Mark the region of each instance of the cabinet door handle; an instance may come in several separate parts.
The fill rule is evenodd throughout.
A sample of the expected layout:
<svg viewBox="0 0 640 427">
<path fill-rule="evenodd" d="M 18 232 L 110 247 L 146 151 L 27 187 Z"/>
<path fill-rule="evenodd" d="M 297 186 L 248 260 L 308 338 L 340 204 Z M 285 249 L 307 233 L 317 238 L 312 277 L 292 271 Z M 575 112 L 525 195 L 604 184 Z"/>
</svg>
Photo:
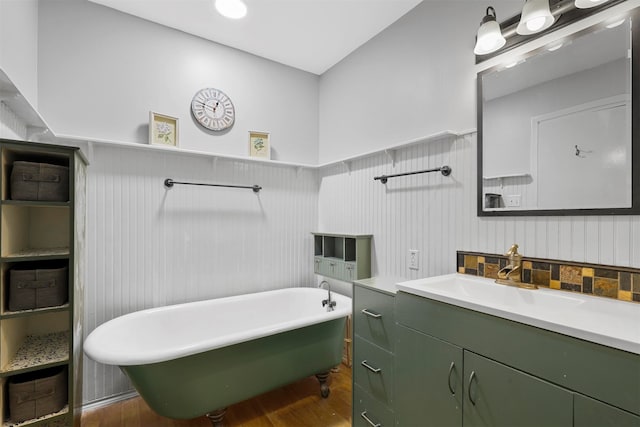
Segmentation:
<svg viewBox="0 0 640 427">
<path fill-rule="evenodd" d="M 448 378 L 448 386 L 449 390 L 452 395 L 455 395 L 455 391 L 452 386 L 451 384 L 451 380 L 452 374 L 455 369 L 455 362 L 451 362 L 449 369 Z"/>
<path fill-rule="evenodd" d="M 469 378 L 468 393 L 468 395 L 469 401 L 475 406 L 477 402 L 472 399 L 471 388 L 472 383 L 476 376 L 475 371 L 472 371 Z"/>
<path fill-rule="evenodd" d="M 372 366 L 368 364 L 366 360 L 365 360 L 361 362 L 361 365 L 369 370 L 374 373 L 380 373 L 382 369 L 373 367 Z"/>
<path fill-rule="evenodd" d="M 364 411 L 360 414 L 363 419 L 368 422 L 370 426 L 375 427 L 381 427 L 381 424 L 379 423 L 375 423 L 367 416 L 366 411 Z"/>
<path fill-rule="evenodd" d="M 366 315 L 370 317 L 375 318 L 377 319 L 382 317 L 382 315 L 377 313 L 372 313 L 374 312 L 369 311 L 366 309 L 362 309 L 361 312 Z"/>
</svg>

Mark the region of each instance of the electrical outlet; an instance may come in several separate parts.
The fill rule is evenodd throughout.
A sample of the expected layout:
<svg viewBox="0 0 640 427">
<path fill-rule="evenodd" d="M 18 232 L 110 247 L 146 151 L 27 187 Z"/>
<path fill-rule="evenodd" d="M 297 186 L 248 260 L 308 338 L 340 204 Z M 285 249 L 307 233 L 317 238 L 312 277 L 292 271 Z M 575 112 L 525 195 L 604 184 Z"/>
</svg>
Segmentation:
<svg viewBox="0 0 640 427">
<path fill-rule="evenodd" d="M 521 205 L 521 195 L 508 195 L 504 197 L 505 207 L 520 207 Z"/>
<path fill-rule="evenodd" d="M 408 259 L 408 268 L 411 269 L 415 270 L 419 270 L 419 250 L 409 250 Z"/>
</svg>

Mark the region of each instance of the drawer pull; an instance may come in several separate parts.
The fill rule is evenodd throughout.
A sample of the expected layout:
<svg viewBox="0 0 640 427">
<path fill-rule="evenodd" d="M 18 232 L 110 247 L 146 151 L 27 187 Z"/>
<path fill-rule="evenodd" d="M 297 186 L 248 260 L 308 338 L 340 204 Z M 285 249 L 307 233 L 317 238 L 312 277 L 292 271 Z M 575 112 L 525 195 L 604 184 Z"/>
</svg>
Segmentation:
<svg viewBox="0 0 640 427">
<path fill-rule="evenodd" d="M 369 311 L 366 309 L 362 309 L 361 312 L 366 315 L 370 317 L 375 318 L 377 319 L 382 317 L 382 315 L 377 313 L 372 313 L 374 312 Z"/>
<path fill-rule="evenodd" d="M 449 390 L 452 395 L 455 395 L 455 391 L 453 388 L 451 384 L 451 377 L 453 372 L 455 368 L 455 362 L 451 362 L 449 369 L 448 380 L 448 386 Z"/>
<path fill-rule="evenodd" d="M 468 395 L 469 401 L 475 406 L 477 402 L 472 399 L 471 388 L 472 383 L 475 378 L 476 374 L 475 371 L 472 371 L 469 378 L 468 393 Z"/>
<path fill-rule="evenodd" d="M 366 413 L 366 411 L 364 411 L 360 414 L 363 419 L 368 422 L 370 426 L 375 427 L 380 427 L 383 426 L 379 423 L 375 423 L 370 419 L 368 417 Z"/>
<path fill-rule="evenodd" d="M 380 373 L 382 369 L 373 367 L 372 366 L 368 364 L 366 360 L 365 360 L 361 362 L 362 367 L 363 366 L 369 370 L 374 373 Z"/>
</svg>

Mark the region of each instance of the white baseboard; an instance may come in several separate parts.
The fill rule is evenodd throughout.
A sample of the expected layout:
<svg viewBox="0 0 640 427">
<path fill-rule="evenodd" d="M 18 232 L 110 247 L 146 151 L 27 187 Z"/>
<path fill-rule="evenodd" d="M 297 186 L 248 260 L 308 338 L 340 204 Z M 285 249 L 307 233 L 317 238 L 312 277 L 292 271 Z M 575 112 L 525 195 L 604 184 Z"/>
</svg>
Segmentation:
<svg viewBox="0 0 640 427">
<path fill-rule="evenodd" d="M 90 411 L 111 405 L 112 404 L 139 396 L 137 392 L 134 390 L 102 399 L 83 404 L 81 409 L 84 413 L 84 411 Z"/>
</svg>

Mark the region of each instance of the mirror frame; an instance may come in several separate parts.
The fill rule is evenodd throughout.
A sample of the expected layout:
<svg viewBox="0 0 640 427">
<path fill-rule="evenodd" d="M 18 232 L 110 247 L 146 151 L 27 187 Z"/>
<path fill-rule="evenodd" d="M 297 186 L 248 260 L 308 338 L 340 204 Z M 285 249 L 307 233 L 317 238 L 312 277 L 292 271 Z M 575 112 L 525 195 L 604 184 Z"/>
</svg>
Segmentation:
<svg viewBox="0 0 640 427">
<path fill-rule="evenodd" d="M 504 216 L 550 216 L 615 215 L 640 215 L 640 6 L 625 12 L 633 21 L 631 41 L 632 46 L 631 73 L 631 98 L 632 102 L 631 123 L 632 132 L 631 141 L 631 168 L 632 180 L 631 208 L 599 208 L 577 209 L 529 209 L 489 211 L 484 211 L 483 174 L 483 148 L 482 79 L 483 75 L 502 67 L 501 64 L 482 71 L 477 74 L 477 194 L 477 216 L 481 217 Z M 497 53 L 501 54 L 510 49 L 546 34 L 549 30 L 525 39 L 516 40 Z M 568 38 L 576 38 L 605 24 L 599 23 L 573 34 Z M 564 26 L 583 18 L 590 9 L 585 9 L 571 21 L 565 19 Z M 546 47 L 543 46 L 526 53 L 523 57 L 528 57 L 534 55 Z M 519 22 L 520 15 L 505 21 L 506 26 Z M 550 29 L 556 31 L 559 27 L 553 25 Z M 483 61 L 497 55 L 487 56 L 482 59 Z M 601 8 L 593 8 L 598 9 L 588 14 L 601 11 Z M 612 5 L 618 3 L 614 1 Z M 477 59 L 477 63 L 482 62 Z"/>
</svg>

